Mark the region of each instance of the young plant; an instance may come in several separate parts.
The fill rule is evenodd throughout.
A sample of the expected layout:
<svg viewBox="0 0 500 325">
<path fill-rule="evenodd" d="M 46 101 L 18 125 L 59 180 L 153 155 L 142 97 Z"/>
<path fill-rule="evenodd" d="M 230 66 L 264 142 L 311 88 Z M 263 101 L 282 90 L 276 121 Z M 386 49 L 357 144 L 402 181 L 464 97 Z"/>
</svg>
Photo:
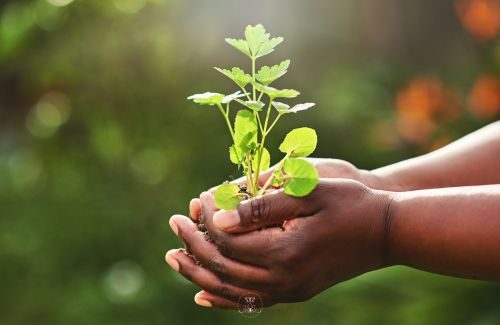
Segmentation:
<svg viewBox="0 0 500 325">
<path fill-rule="evenodd" d="M 187 98 L 199 104 L 217 107 L 224 118 L 233 142 L 229 149 L 229 160 L 238 166 L 246 177 L 246 187 L 241 187 L 235 184 L 225 183 L 219 186 L 215 193 L 215 201 L 218 208 L 229 210 L 235 209 L 242 200 L 264 194 L 269 187 L 283 187 L 286 194 L 299 197 L 308 195 L 315 187 L 318 181 L 317 171 L 311 164 L 300 158 L 307 157 L 315 150 L 317 142 L 316 132 L 310 128 L 298 128 L 289 132 L 279 147 L 284 156 L 275 166 L 271 176 L 263 186 L 259 187 L 258 177 L 261 171 L 269 169 L 271 160 L 269 152 L 265 147 L 266 139 L 281 117 L 290 113 L 295 113 L 314 107 L 314 103 L 299 104 L 292 107 L 280 101 L 296 97 L 301 93 L 292 89 L 276 89 L 269 85 L 285 74 L 290 64 L 290 60 L 285 60 L 274 66 L 263 66 L 257 71 L 257 59 L 272 52 L 276 46 L 283 41 L 282 37 L 271 38 L 261 24 L 254 26 L 247 26 L 245 30 L 245 39 L 236 39 L 226 38 L 226 42 L 246 55 L 251 60 L 251 74 L 238 67 L 230 69 L 214 68 L 230 79 L 239 87 L 238 91 L 228 95 L 212 92 L 193 95 Z M 233 124 L 230 119 L 231 103 L 239 104 L 241 109 L 237 112 Z"/>
</svg>

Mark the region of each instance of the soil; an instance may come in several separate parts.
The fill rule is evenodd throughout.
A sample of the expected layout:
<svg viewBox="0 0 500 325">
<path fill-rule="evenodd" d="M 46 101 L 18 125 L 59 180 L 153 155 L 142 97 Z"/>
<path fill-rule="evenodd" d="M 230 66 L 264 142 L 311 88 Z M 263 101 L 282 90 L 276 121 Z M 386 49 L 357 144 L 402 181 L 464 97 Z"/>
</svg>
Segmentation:
<svg viewBox="0 0 500 325">
<path fill-rule="evenodd" d="M 203 231 L 204 237 L 205 239 L 210 242 L 214 242 L 214 241 L 210 236 L 206 227 L 204 218 L 203 213 L 200 213 L 198 228 L 202 233 Z M 239 185 L 240 191 L 240 193 L 244 193 L 248 195 L 251 199 L 252 195 L 248 192 L 247 191 L 247 187 Z M 260 229 L 265 229 L 275 227 L 279 227 L 283 230 L 284 230 L 283 225 L 282 225 L 276 224 L 278 225 L 272 225 L 266 226 Z M 264 194 L 265 194 L 274 190 L 272 189 L 267 189 Z"/>
<path fill-rule="evenodd" d="M 210 242 L 213 242 L 208 233 L 207 229 L 205 225 L 203 213 L 200 213 L 199 221 L 198 225 L 198 229 L 202 232 L 203 232 L 205 239 Z M 247 187 L 238 185 L 240 189 L 240 193 L 244 193 L 251 197 L 251 195 L 248 191 L 247 193 Z"/>
</svg>

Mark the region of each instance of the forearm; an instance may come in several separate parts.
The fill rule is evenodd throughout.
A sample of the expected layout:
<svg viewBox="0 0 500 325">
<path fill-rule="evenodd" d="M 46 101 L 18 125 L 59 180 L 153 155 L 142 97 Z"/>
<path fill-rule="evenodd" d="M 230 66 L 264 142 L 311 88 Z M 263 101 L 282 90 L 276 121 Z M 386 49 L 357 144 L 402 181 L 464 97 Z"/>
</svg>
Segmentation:
<svg viewBox="0 0 500 325">
<path fill-rule="evenodd" d="M 370 185 L 375 188 L 396 191 L 404 191 L 433 188 L 495 184 L 500 183 L 500 122 L 496 122 L 464 137 L 447 146 L 425 155 L 374 170 L 370 173 L 374 175 L 374 184 Z"/>
<path fill-rule="evenodd" d="M 389 213 L 387 238 L 387 256 L 390 264 L 401 264 L 433 272 L 469 278 L 478 278 L 488 280 L 500 280 L 500 185 L 484 185 L 486 186 L 463 187 L 395 193 Z"/>
</svg>

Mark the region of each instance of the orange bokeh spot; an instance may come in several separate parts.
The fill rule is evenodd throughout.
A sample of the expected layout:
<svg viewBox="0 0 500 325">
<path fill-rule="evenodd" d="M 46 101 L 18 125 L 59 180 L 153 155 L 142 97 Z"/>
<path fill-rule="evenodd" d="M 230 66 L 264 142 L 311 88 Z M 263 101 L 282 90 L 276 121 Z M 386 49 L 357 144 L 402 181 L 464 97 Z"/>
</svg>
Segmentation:
<svg viewBox="0 0 500 325">
<path fill-rule="evenodd" d="M 469 96 L 470 108 L 473 114 L 482 119 L 490 119 L 500 112 L 500 79 L 491 75 L 484 75 L 477 79 Z"/>
<path fill-rule="evenodd" d="M 476 38 L 482 40 L 489 40 L 497 36 L 500 31 L 500 0 L 456 0 L 455 5 L 460 20 L 466 31 Z"/>
<path fill-rule="evenodd" d="M 415 78 L 408 86 L 399 92 L 396 99 L 397 113 L 397 128 L 402 137 L 409 141 L 416 143 L 422 143 L 426 142 L 436 129 L 439 122 L 455 120 L 460 114 L 457 97 L 454 92 L 445 89 L 440 81 L 432 78 Z"/>
</svg>

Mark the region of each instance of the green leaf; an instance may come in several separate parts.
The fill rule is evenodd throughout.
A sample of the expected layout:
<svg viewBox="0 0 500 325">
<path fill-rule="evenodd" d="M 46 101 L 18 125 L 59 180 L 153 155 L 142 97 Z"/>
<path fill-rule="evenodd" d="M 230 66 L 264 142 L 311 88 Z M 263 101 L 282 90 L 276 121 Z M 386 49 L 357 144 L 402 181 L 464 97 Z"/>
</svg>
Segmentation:
<svg viewBox="0 0 500 325">
<path fill-rule="evenodd" d="M 271 181 L 271 185 L 274 187 L 281 187 L 284 183 L 285 178 L 282 172 L 282 169 L 277 169 L 279 170 L 275 170 L 273 174 L 274 176 L 273 180 Z"/>
<path fill-rule="evenodd" d="M 306 110 L 315 106 L 315 104 L 314 103 L 310 103 L 298 104 L 290 108 L 290 106 L 283 103 L 277 102 L 273 102 L 272 105 L 276 108 L 278 112 L 283 114 L 290 113 L 296 113 L 300 111 Z"/>
<path fill-rule="evenodd" d="M 256 75 L 256 79 L 261 83 L 266 86 L 270 84 L 277 79 L 286 74 L 288 68 L 290 63 L 290 60 L 284 60 L 286 61 L 282 61 L 279 65 L 275 65 L 271 67 L 267 66 L 263 66 L 258 72 Z"/>
<path fill-rule="evenodd" d="M 284 140 L 280 145 L 279 150 L 284 153 L 290 153 L 290 157 L 306 157 L 312 153 L 315 149 L 317 144 L 317 136 L 315 130 L 310 128 L 304 127 L 302 128 L 298 128 L 291 131 L 287 134 Z"/>
<path fill-rule="evenodd" d="M 241 110 L 236 114 L 234 133 L 235 131 L 235 145 L 241 149 L 245 153 L 250 149 L 257 145 L 257 137 L 258 127 L 256 119 L 254 113 L 250 111 L 246 110 Z"/>
<path fill-rule="evenodd" d="M 284 161 L 283 169 L 288 178 L 284 185 L 284 190 L 285 194 L 297 197 L 302 197 L 307 195 L 311 193 L 317 185 L 319 178 L 316 168 L 308 162 L 302 159 L 295 159 L 291 158 Z"/>
<path fill-rule="evenodd" d="M 251 54 L 256 57 L 261 47 L 265 42 L 269 41 L 270 34 L 266 33 L 265 28 L 260 24 L 254 26 L 248 25 L 245 30 L 245 37 Z"/>
<path fill-rule="evenodd" d="M 269 40 L 262 44 L 258 53 L 256 57 L 258 58 L 268 54 L 274 51 L 274 48 L 282 42 L 283 42 L 284 39 L 281 37 L 277 37 Z"/>
<path fill-rule="evenodd" d="M 301 104 L 298 104 L 292 107 L 288 112 L 295 113 L 299 112 L 300 111 L 306 110 L 315 106 L 315 103 L 305 103 Z"/>
<path fill-rule="evenodd" d="M 223 74 L 232 80 L 242 88 L 243 88 L 252 81 L 252 76 L 248 74 L 247 74 L 241 69 L 237 67 L 234 67 L 230 70 L 226 69 L 222 69 L 215 67 L 215 69 L 219 72 Z"/>
<path fill-rule="evenodd" d="M 267 95 L 272 99 L 279 98 L 292 98 L 296 97 L 301 93 L 297 91 L 292 89 L 285 89 L 279 90 L 275 88 L 268 86 L 263 85 L 260 83 L 256 82 L 252 82 L 256 89 L 261 92 L 266 94 Z"/>
<path fill-rule="evenodd" d="M 245 157 L 245 153 L 237 146 L 233 145 L 229 147 L 230 161 L 234 164 L 239 165 L 244 163 Z"/>
<path fill-rule="evenodd" d="M 266 148 L 263 148 L 262 156 L 261 158 L 259 171 L 266 171 L 270 166 L 270 154 Z M 258 161 L 258 154 L 255 154 L 252 163 L 252 169 L 253 171 L 257 171 Z"/>
<path fill-rule="evenodd" d="M 226 38 L 225 41 L 246 55 L 250 58 L 252 57 L 250 51 L 248 44 L 246 40 L 238 39 Z"/>
<path fill-rule="evenodd" d="M 280 113 L 288 113 L 290 106 L 284 103 L 278 102 L 273 101 L 272 104 L 275 109 Z"/>
<path fill-rule="evenodd" d="M 209 105 L 211 106 L 221 104 L 225 96 L 219 93 L 205 92 L 206 93 L 192 95 L 187 98 L 188 100 L 192 100 L 196 103 L 203 105 Z"/>
<path fill-rule="evenodd" d="M 215 194 L 215 202 L 216 206 L 220 209 L 229 210 L 233 210 L 237 208 L 242 199 L 241 195 L 239 195 L 240 190 L 238 185 L 234 184 L 222 184 L 216 189 Z"/>
<path fill-rule="evenodd" d="M 260 24 L 253 26 L 250 25 L 246 27 L 245 32 L 245 41 L 248 48 L 249 54 L 248 54 L 243 50 L 238 47 L 242 47 L 246 50 L 243 44 L 237 44 L 235 45 L 231 44 L 239 49 L 250 57 L 258 58 L 270 53 L 274 50 L 275 47 L 283 41 L 283 37 L 278 37 L 270 39 L 270 34 L 266 32 L 265 28 Z M 243 40 L 231 40 L 237 42 Z"/>
<path fill-rule="evenodd" d="M 265 104 L 263 102 L 259 101 L 248 101 L 238 100 L 238 102 L 254 111 L 258 111 L 257 112 L 261 111 Z"/>
<path fill-rule="evenodd" d="M 222 104 L 226 104 L 232 101 L 233 100 L 238 99 L 238 98 L 246 96 L 246 94 L 244 94 L 239 91 L 235 92 L 235 93 L 225 96 L 221 102 Z"/>
</svg>

